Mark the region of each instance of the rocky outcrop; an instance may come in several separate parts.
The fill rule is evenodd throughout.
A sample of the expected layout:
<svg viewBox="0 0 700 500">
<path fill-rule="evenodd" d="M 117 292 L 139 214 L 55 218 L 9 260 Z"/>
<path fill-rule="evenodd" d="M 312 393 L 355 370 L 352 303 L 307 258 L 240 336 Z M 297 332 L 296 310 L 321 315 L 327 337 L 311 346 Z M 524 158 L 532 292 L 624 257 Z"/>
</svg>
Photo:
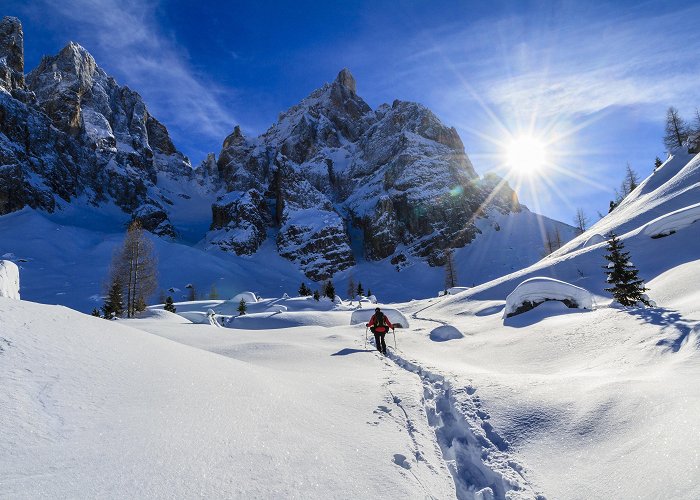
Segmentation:
<svg viewBox="0 0 700 500">
<path fill-rule="evenodd" d="M 19 19 L 7 16 L 0 20 L 0 89 L 10 93 L 18 90 L 25 91 L 24 72 L 23 33 L 21 24 Z"/>
<path fill-rule="evenodd" d="M 268 210 L 263 197 L 257 190 L 252 189 L 245 192 L 235 191 L 220 197 L 212 207 L 212 219 L 211 232 L 207 240 L 209 244 L 215 245 L 224 250 L 234 251 L 238 255 L 253 255 L 265 240 L 270 221 Z"/>
<path fill-rule="evenodd" d="M 474 222 L 479 217 L 487 217 L 490 209 L 508 212 L 520 209 L 517 199 L 505 182 L 478 178 L 466 154 L 461 140 L 455 129 L 444 126 L 432 112 L 419 104 L 397 100 L 374 111 L 358 96 L 355 79 L 345 68 L 332 83 L 326 84 L 280 116 L 278 122 L 256 140 L 247 140 L 237 127 L 225 141 L 217 163 L 219 176 L 230 190 L 241 191 L 253 188 L 265 194 L 271 219 L 278 227 L 277 243 L 280 254 L 296 262 L 312 279 L 322 279 L 354 263 L 347 227 L 353 225 L 361 229 L 365 256 L 373 261 L 390 257 L 399 269 L 418 257 L 438 266 L 444 259 L 444 249 L 467 245 L 479 232 Z"/>
<path fill-rule="evenodd" d="M 21 24 L 15 18 L 4 18 L 0 23 L 0 87 L 8 93 L 0 93 L 0 129 L 7 140 L 0 140 L 0 214 L 17 210 L 25 206 L 51 211 L 60 207 L 60 200 L 69 201 L 82 196 L 92 205 L 114 203 L 133 218 L 139 219 L 145 228 L 161 236 L 174 236 L 175 232 L 168 215 L 168 205 L 175 194 L 157 187 L 162 175 L 181 183 L 194 177 L 189 160 L 175 148 L 165 127 L 150 114 L 138 93 L 119 85 L 98 66 L 92 56 L 78 44 L 71 42 L 55 56 L 44 57 L 38 67 L 25 77 L 22 49 L 23 45 Z"/>
</svg>

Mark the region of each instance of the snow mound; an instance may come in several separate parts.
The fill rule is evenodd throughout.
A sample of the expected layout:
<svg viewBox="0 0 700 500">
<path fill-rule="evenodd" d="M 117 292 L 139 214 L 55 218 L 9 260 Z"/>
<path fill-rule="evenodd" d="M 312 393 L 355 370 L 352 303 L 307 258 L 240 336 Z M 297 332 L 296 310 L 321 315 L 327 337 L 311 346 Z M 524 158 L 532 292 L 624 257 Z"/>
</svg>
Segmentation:
<svg viewBox="0 0 700 500">
<path fill-rule="evenodd" d="M 204 324 L 208 325 L 219 326 L 218 324 L 214 324 L 215 320 L 215 316 L 206 312 L 200 311 L 184 311 L 176 313 L 176 314 L 184 318 L 190 322 L 194 324 Z"/>
<path fill-rule="evenodd" d="M 254 292 L 246 291 L 238 294 L 233 297 L 230 301 L 238 304 L 243 299 L 246 303 L 253 303 L 257 302 L 257 298 Z"/>
<path fill-rule="evenodd" d="M 390 322 L 397 328 L 409 328 L 409 323 L 407 317 L 402 313 L 396 309 L 390 308 L 381 308 L 381 311 L 388 317 Z M 374 309 L 359 309 L 352 312 L 350 324 L 368 323 L 374 313 Z"/>
<path fill-rule="evenodd" d="M 430 339 L 437 342 L 441 342 L 451 340 L 463 338 L 464 336 L 457 328 L 451 325 L 443 325 L 434 329 L 430 333 Z"/>
<path fill-rule="evenodd" d="M 503 316 L 505 318 L 515 315 L 530 309 L 545 301 L 562 301 L 570 308 L 593 309 L 593 297 L 589 291 L 566 282 L 546 277 L 533 277 L 522 282 L 507 296 Z"/>
<path fill-rule="evenodd" d="M 606 238 L 600 234 L 596 233 L 587 238 L 583 245 L 584 249 L 585 248 L 602 243 L 606 241 Z"/>
<path fill-rule="evenodd" d="M 329 328 L 347 325 L 347 312 L 337 311 L 326 311 L 322 312 L 309 310 L 310 311 L 290 312 L 272 312 L 245 314 L 245 315 L 226 318 L 223 323 L 223 326 L 228 328 L 248 330 L 271 330 L 304 326 L 323 327 Z"/>
<path fill-rule="evenodd" d="M 658 238 L 670 235 L 681 229 L 684 229 L 700 219 L 700 202 L 680 209 L 657 218 L 645 225 L 641 233 L 652 238 Z"/>
<path fill-rule="evenodd" d="M 139 314 L 136 320 L 144 319 L 155 320 L 172 323 L 190 323 L 190 321 L 180 314 L 174 313 L 160 309 L 156 309 L 151 307 L 147 309 L 143 312 Z"/>
<path fill-rule="evenodd" d="M 18 300 L 20 299 L 19 286 L 19 268 L 13 262 L 6 260 L 0 260 L 0 297 L 5 297 Z"/>
</svg>

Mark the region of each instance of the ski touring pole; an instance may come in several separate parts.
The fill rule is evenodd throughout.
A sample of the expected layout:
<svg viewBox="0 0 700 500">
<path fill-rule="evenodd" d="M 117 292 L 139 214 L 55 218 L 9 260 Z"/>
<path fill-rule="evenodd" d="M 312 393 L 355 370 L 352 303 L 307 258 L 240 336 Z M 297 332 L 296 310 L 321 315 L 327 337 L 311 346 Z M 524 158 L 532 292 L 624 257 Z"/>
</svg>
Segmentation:
<svg viewBox="0 0 700 500">
<path fill-rule="evenodd" d="M 395 350 L 397 350 L 396 338 L 395 333 L 395 328 L 392 328 L 392 332 L 394 337 L 395 346 Z"/>
<path fill-rule="evenodd" d="M 364 348 L 366 351 L 367 339 L 367 328 L 366 326 L 365 335 L 365 341 Z"/>
</svg>

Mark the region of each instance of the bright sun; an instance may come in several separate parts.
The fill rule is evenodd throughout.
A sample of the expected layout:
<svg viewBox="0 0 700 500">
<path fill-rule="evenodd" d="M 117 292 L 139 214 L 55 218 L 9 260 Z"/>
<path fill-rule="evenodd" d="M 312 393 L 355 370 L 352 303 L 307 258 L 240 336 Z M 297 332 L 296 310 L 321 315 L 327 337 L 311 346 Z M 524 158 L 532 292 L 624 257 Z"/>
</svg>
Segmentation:
<svg viewBox="0 0 700 500">
<path fill-rule="evenodd" d="M 506 149 L 507 163 L 509 167 L 521 173 L 526 174 L 534 173 L 542 169 L 546 163 L 546 153 L 544 144 L 539 140 L 530 136 L 522 136 L 512 140 Z"/>
</svg>

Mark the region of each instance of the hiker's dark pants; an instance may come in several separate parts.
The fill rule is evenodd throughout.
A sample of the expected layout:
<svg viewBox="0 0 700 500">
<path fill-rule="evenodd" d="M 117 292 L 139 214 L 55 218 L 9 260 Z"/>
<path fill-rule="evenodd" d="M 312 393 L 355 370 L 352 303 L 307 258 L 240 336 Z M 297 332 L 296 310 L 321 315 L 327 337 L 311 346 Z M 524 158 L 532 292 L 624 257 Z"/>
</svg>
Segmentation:
<svg viewBox="0 0 700 500">
<path fill-rule="evenodd" d="M 386 353 L 387 348 L 386 347 L 385 338 L 386 332 L 372 332 L 374 333 L 375 341 L 375 345 L 377 348 L 377 350 L 383 353 Z"/>
</svg>

